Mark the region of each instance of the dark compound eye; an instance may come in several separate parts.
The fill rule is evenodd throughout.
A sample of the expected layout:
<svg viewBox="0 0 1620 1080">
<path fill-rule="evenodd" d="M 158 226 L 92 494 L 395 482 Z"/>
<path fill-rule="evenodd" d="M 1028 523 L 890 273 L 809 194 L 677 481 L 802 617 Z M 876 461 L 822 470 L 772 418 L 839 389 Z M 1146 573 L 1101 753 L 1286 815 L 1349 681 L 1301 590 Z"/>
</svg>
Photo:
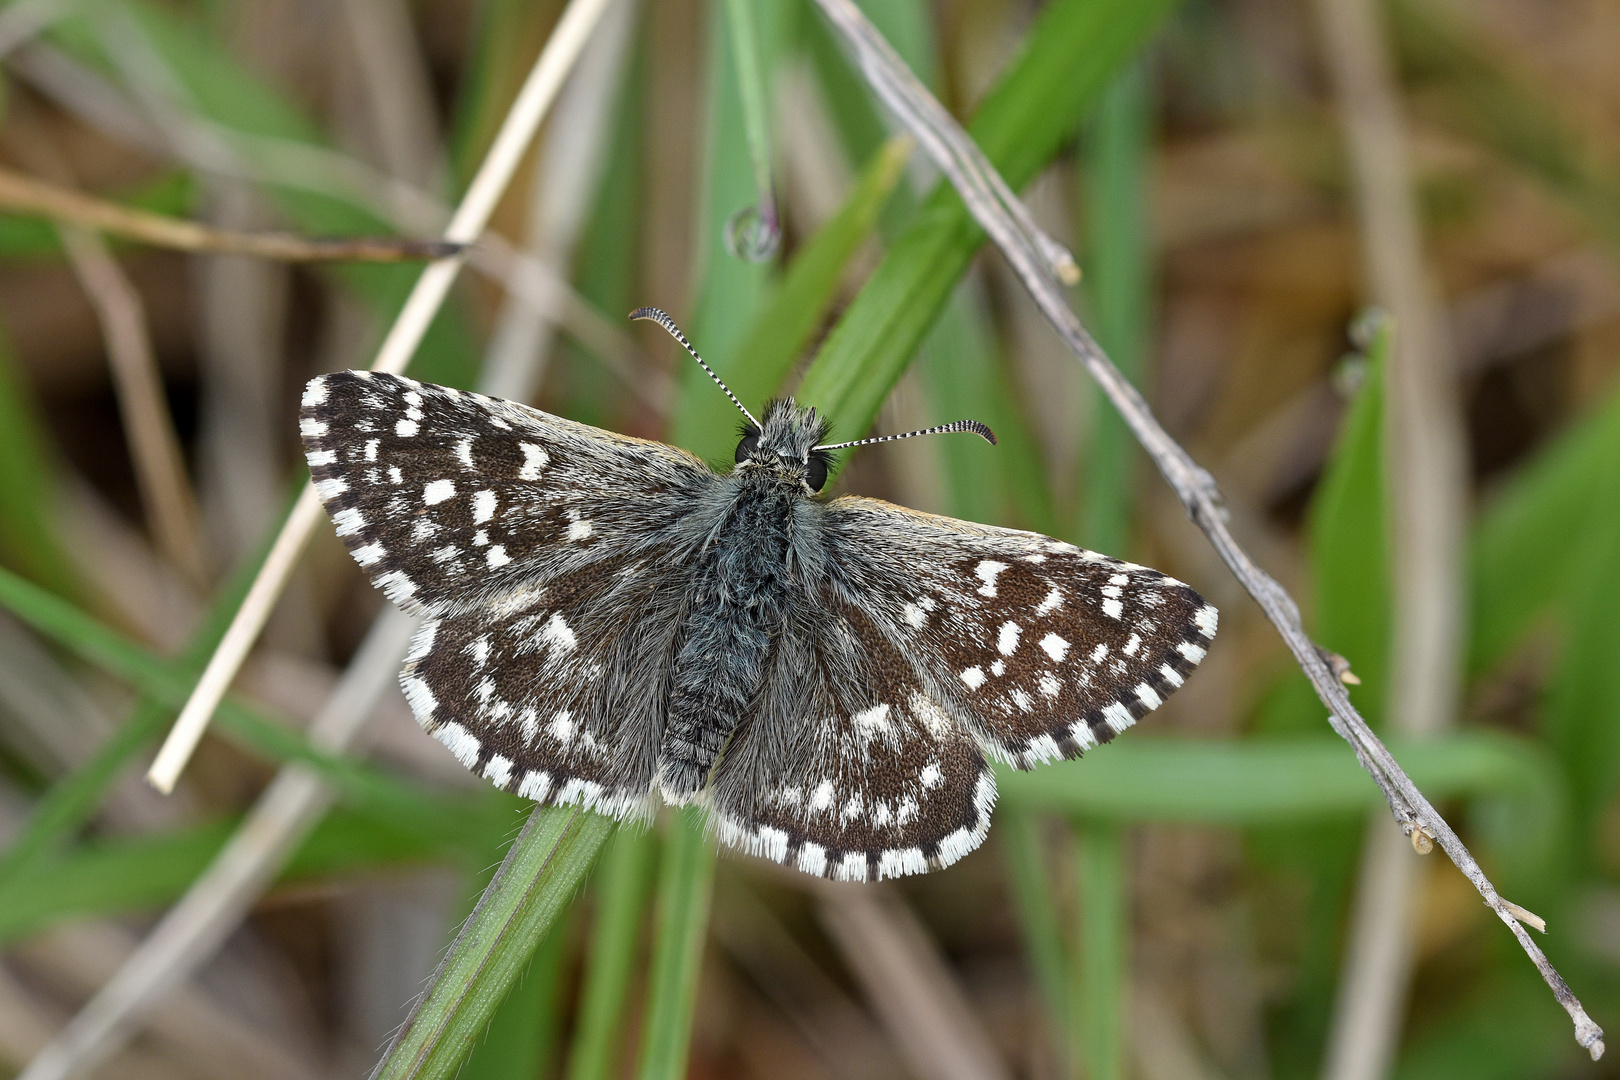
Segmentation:
<svg viewBox="0 0 1620 1080">
<path fill-rule="evenodd" d="M 736 448 L 734 461 L 739 464 L 748 459 L 757 448 L 760 437 L 758 433 L 750 433 L 745 435 Z"/>
<path fill-rule="evenodd" d="M 828 476 L 828 461 L 823 455 L 813 454 L 808 461 L 805 482 L 813 492 L 819 492 L 826 483 Z"/>
</svg>

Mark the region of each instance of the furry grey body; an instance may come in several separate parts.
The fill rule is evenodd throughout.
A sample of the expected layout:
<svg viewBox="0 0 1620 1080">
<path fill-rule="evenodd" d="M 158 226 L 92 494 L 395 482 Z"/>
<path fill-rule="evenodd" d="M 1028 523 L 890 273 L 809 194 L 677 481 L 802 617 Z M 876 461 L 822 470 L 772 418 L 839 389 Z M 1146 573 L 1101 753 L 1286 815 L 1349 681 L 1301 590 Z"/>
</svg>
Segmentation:
<svg viewBox="0 0 1620 1080">
<path fill-rule="evenodd" d="M 465 764 L 501 787 L 546 804 L 579 805 L 622 818 L 649 815 L 656 793 L 671 802 L 708 801 L 713 829 L 724 843 L 822 876 L 865 881 L 946 866 L 977 846 L 987 830 L 996 787 L 986 756 L 1026 769 L 1112 739 L 1181 684 L 1215 634 L 1215 612 L 1189 588 L 1156 572 L 1031 534 L 926 515 L 866 498 L 815 499 L 826 465 L 816 413 L 779 401 L 739 446 L 737 468 L 722 476 L 682 450 L 573 423 L 523 406 L 390 376 L 350 371 L 310 381 L 300 424 L 316 488 L 356 561 L 397 604 L 424 617 L 400 678 L 416 717 Z"/>
</svg>

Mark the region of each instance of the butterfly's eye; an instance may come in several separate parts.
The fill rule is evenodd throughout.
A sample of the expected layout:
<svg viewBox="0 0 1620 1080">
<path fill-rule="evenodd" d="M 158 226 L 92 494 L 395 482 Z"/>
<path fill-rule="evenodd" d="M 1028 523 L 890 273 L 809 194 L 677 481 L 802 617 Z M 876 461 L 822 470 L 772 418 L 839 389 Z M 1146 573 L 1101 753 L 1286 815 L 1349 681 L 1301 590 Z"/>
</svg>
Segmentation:
<svg viewBox="0 0 1620 1080">
<path fill-rule="evenodd" d="M 813 492 L 819 492 L 825 484 L 828 477 L 828 460 L 820 454 L 813 454 L 808 461 L 805 482 Z"/>
<path fill-rule="evenodd" d="M 736 449 L 734 461 L 739 464 L 750 458 L 758 446 L 760 437 L 758 433 L 749 433 L 743 437 Z"/>
</svg>

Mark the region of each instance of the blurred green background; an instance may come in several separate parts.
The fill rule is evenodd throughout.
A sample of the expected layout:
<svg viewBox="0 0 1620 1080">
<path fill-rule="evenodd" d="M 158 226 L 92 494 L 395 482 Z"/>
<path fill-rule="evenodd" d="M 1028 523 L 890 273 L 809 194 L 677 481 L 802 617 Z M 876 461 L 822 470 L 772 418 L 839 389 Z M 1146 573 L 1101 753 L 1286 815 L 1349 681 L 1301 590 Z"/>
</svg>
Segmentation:
<svg viewBox="0 0 1620 1080">
<path fill-rule="evenodd" d="M 848 439 L 974 417 L 1002 440 L 923 439 L 857 452 L 834 486 L 931 511 L 1038 530 L 1168 571 L 1221 607 L 1221 636 L 1189 685 L 1125 737 L 1079 761 L 1003 778 L 996 823 L 984 848 L 949 870 L 872 889 L 829 889 L 760 861 L 713 852 L 690 819 L 619 833 L 588 824 L 548 932 L 461 1070 L 463 1076 L 1257 1080 L 1321 1075 L 1339 1015 L 1366 837 L 1394 826 L 1273 630 L 1238 587 L 932 168 L 894 135 L 808 0 L 618 0 L 493 219 L 503 243 L 476 256 L 411 366 L 413 376 L 470 388 L 484 378 L 555 413 L 729 459 L 738 417 L 674 343 L 622 317 L 642 303 L 665 307 L 749 406 L 794 388 Z M 366 365 L 418 272 L 416 265 L 301 267 L 108 243 L 125 291 L 107 290 L 83 244 L 48 221 L 0 214 L 0 1074 L 22 1070 L 208 866 L 282 762 L 305 759 L 339 796 L 237 930 L 97 1075 L 255 1078 L 365 1074 L 519 827 L 525 807 L 464 773 L 391 693 L 353 753 L 312 758 L 301 734 L 383 603 L 325 525 L 175 797 L 159 798 L 139 778 L 303 478 L 293 416 L 311 374 Z M 1352 699 L 1382 731 L 1393 613 L 1384 371 L 1399 325 L 1359 317 L 1367 306 L 1352 176 L 1314 7 L 1284 0 L 866 0 L 862 7 L 1086 270 L 1074 299 L 1089 327 L 1225 492 L 1239 541 L 1300 600 L 1313 634 L 1361 676 Z M 1620 64 L 1620 6 L 1598 0 L 1398 0 L 1379 6 L 1404 118 L 1425 256 L 1449 338 L 1469 462 L 1459 723 L 1434 740 L 1391 744 L 1508 897 L 1548 919 L 1544 946 L 1599 1024 L 1620 1019 Z M 434 235 L 460 195 L 560 12 L 558 0 L 18 0 L 0 9 L 0 165 L 132 205 L 235 229 Z M 1533 967 L 1458 872 L 1438 853 L 1418 862 L 1400 973 L 1387 982 L 1389 1076 L 1490 1078 L 1614 1074 L 1588 1061 Z M 107 296 L 136 313 L 183 460 L 167 511 L 107 340 Z M 724 224 L 757 199 L 747 117 L 762 128 L 784 235 L 775 259 L 750 264 L 726 250 Z M 737 77 L 739 6 L 759 79 Z M 547 268 L 523 285 L 513 251 Z"/>
</svg>

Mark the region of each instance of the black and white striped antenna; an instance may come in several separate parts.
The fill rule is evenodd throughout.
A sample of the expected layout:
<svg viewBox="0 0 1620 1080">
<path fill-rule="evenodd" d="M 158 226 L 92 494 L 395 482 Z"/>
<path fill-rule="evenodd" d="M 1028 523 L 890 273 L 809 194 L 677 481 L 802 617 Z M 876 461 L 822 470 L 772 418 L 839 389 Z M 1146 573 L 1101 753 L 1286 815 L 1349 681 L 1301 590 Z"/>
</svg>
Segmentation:
<svg viewBox="0 0 1620 1080">
<path fill-rule="evenodd" d="M 641 307 L 629 314 L 630 320 L 646 320 L 655 321 L 677 340 L 715 382 L 732 402 L 753 425 L 756 430 L 762 430 L 762 426 L 710 366 L 701 357 L 671 317 L 664 311 L 655 307 Z"/>
<path fill-rule="evenodd" d="M 901 434 L 891 435 L 818 446 L 813 449 L 827 451 L 887 442 L 925 435 L 964 432 L 970 432 L 978 435 L 992 445 L 996 444 L 997 440 L 992 430 L 986 425 L 978 421 L 964 420 Z"/>
</svg>

